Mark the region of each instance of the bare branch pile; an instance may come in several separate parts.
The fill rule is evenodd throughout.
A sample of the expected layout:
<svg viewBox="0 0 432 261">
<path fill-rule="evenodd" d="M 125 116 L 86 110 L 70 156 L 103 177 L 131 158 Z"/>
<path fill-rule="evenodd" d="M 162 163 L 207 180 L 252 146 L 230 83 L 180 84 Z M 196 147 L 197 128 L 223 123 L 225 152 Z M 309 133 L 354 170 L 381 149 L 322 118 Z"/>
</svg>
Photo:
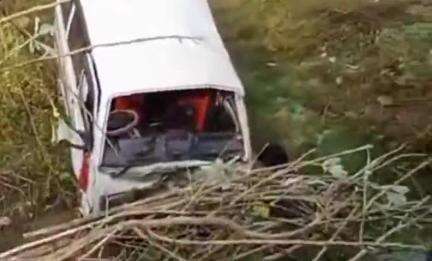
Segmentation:
<svg viewBox="0 0 432 261">
<path fill-rule="evenodd" d="M 369 252 L 385 248 L 424 250 L 424 246 L 395 241 L 393 237 L 404 229 L 421 223 L 432 215 L 429 197 L 409 201 L 407 195 L 409 189 L 401 184 L 428 165 L 430 161 L 426 161 L 400 177 L 392 185 L 381 185 L 371 181 L 376 172 L 402 158 L 419 155 L 398 155 L 398 150 L 368 162 L 367 166 L 356 174 L 348 175 L 340 163 L 341 156 L 369 149 L 364 148 L 314 160 L 301 159 L 286 166 L 270 169 L 240 170 L 228 165 L 217 165 L 206 171 L 185 175 L 185 185 L 154 194 L 134 203 L 112 209 L 104 217 L 78 219 L 66 224 L 37 231 L 25 235 L 31 242 L 1 254 L 0 259 L 40 258 L 45 260 L 64 260 L 74 258 L 91 258 L 114 257 L 150 260 L 224 260 L 228 257 L 237 260 L 257 255 L 265 260 L 276 260 L 282 257 L 304 251 L 312 255 L 310 259 L 318 260 L 333 248 L 344 247 L 351 250 L 352 260 L 358 260 Z M 172 184 L 169 180 L 163 184 Z"/>
</svg>

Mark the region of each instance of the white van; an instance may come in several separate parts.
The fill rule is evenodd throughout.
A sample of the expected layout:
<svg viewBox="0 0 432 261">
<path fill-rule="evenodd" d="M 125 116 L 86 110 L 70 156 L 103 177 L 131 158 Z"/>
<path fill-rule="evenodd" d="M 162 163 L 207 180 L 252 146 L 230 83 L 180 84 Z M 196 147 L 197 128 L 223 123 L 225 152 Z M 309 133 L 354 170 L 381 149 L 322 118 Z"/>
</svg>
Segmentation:
<svg viewBox="0 0 432 261">
<path fill-rule="evenodd" d="M 72 145 L 71 149 L 73 170 L 79 182 L 82 195 L 82 213 L 98 215 L 124 194 L 131 190 L 151 188 L 155 181 L 149 177 L 159 173 L 171 173 L 178 170 L 195 169 L 207 166 L 218 159 L 248 163 L 251 159 L 251 147 L 247 116 L 244 101 L 245 92 L 216 27 L 209 5 L 206 0 L 75 0 L 58 6 L 55 13 L 56 23 L 56 44 L 59 54 L 59 87 L 68 119 L 59 126 L 60 138 Z"/>
</svg>

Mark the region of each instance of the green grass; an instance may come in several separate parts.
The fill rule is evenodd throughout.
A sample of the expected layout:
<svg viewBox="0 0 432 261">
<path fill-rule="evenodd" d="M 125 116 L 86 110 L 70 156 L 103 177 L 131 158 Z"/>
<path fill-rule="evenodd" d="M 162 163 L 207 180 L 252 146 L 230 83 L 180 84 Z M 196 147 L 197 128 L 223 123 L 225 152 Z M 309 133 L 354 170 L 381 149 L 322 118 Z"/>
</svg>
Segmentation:
<svg viewBox="0 0 432 261">
<path fill-rule="evenodd" d="M 297 155 L 316 145 L 321 154 L 330 153 L 367 143 L 372 143 L 381 148 L 376 153 L 393 148 L 398 143 L 409 142 L 413 150 L 432 151 L 432 135 L 428 132 L 431 106 L 429 102 L 414 102 L 419 99 L 431 99 L 430 84 L 432 80 L 432 59 L 430 47 L 432 9 L 410 0 L 372 2 L 364 0 L 352 1 L 335 0 L 329 1 L 309 0 L 305 1 L 257 0 L 245 1 L 218 1 L 215 5 L 220 28 L 247 89 L 249 110 L 255 135 L 262 143 L 271 138 L 285 142 Z M 383 107 L 380 101 L 389 97 L 393 103 L 391 107 Z"/>
</svg>

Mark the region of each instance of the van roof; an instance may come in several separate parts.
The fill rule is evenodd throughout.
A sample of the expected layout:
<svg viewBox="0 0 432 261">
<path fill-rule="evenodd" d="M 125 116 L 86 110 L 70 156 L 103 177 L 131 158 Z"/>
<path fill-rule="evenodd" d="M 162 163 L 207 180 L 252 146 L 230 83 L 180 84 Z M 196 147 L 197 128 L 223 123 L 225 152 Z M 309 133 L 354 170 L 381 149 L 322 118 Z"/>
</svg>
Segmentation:
<svg viewBox="0 0 432 261">
<path fill-rule="evenodd" d="M 93 49 L 93 55 L 97 68 L 103 96 L 111 97 L 141 92 L 151 92 L 208 87 L 232 91 L 244 96 L 244 89 L 233 66 L 216 27 L 208 2 L 203 0 L 80 0 L 87 26 L 90 41 L 93 46 L 122 42 L 134 42 L 108 47 L 97 47 Z"/>
</svg>

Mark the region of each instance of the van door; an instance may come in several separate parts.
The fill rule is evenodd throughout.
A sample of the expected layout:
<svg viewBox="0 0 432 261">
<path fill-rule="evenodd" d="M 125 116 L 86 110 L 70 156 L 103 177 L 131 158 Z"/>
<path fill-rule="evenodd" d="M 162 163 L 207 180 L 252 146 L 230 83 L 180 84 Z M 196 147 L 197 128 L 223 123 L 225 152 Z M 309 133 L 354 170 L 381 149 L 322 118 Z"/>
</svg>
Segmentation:
<svg viewBox="0 0 432 261">
<path fill-rule="evenodd" d="M 55 10 L 55 46 L 59 56 L 58 61 L 58 93 L 63 103 L 66 115 L 70 116 L 70 95 L 69 91 L 75 83 L 70 81 L 73 77 L 73 71 L 71 62 L 69 57 L 65 57 L 69 50 L 67 39 L 68 32 L 66 26 L 68 24 L 69 16 L 71 13 L 72 3 L 68 2 L 57 6 Z"/>
<path fill-rule="evenodd" d="M 85 52 L 80 52 L 73 55 L 65 57 L 65 81 L 63 82 L 70 112 L 70 123 L 73 127 L 75 131 L 79 131 L 91 135 L 92 133 L 92 120 L 93 108 L 88 108 L 88 104 L 93 104 L 92 97 L 88 98 L 89 90 L 92 86 L 89 83 L 89 71 Z M 89 43 L 81 11 L 77 6 L 75 2 L 70 2 L 70 7 L 63 12 L 63 17 L 66 18 L 64 24 L 65 33 L 67 38 L 65 50 L 65 54 L 87 47 Z M 81 171 L 83 164 L 85 151 L 81 149 L 72 148 L 72 163 L 75 175 L 78 177 Z M 84 145 L 84 142 L 78 134 L 74 136 L 73 144 Z"/>
<path fill-rule="evenodd" d="M 83 93 L 80 91 L 88 88 L 87 82 L 85 79 L 85 75 L 83 72 L 81 76 L 78 83 L 78 88 L 79 92 L 74 95 L 71 99 L 71 113 L 70 117 L 72 122 L 71 123 L 76 131 L 87 132 L 88 130 L 86 127 L 84 117 L 85 113 L 87 113 L 84 106 Z M 78 176 L 81 170 L 84 158 L 84 153 L 86 153 L 82 149 L 72 148 L 72 162 L 74 173 Z M 73 144 L 84 145 L 84 142 L 78 134 L 75 134 Z"/>
</svg>

